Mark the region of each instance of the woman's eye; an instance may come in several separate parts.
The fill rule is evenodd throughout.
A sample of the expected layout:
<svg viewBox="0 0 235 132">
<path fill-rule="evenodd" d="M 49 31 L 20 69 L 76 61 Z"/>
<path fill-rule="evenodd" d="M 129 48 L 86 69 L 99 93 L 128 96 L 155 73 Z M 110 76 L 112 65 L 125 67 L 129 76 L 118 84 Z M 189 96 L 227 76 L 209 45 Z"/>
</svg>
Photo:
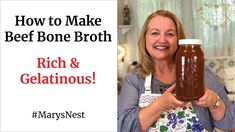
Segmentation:
<svg viewBox="0 0 235 132">
<path fill-rule="evenodd" d="M 166 33 L 167 36 L 172 37 L 174 36 L 174 33 Z"/>
<path fill-rule="evenodd" d="M 159 35 L 159 33 L 157 32 L 152 32 L 151 35 Z"/>
</svg>

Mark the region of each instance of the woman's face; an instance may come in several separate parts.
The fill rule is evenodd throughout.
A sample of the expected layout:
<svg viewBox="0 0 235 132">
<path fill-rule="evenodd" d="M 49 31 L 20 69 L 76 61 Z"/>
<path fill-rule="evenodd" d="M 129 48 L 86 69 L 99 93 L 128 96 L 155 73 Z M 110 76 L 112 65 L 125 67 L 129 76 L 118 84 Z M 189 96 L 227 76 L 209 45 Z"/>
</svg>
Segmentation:
<svg viewBox="0 0 235 132">
<path fill-rule="evenodd" d="M 172 59 L 177 49 L 177 37 L 176 28 L 174 23 L 170 18 L 166 17 L 159 16 L 155 16 L 149 21 L 147 29 L 146 38 L 146 47 L 148 52 L 155 62 L 157 61 L 166 60 L 168 61 Z"/>
</svg>

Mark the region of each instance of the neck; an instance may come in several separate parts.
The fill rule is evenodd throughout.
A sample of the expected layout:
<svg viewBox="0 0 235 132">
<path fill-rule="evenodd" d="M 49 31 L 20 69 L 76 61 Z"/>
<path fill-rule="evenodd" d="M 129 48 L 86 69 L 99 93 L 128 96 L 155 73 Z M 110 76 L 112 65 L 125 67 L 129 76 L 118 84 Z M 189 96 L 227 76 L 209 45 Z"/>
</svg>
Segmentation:
<svg viewBox="0 0 235 132">
<path fill-rule="evenodd" d="M 174 81 L 175 79 L 175 63 L 173 62 L 162 62 L 160 63 L 155 63 L 155 68 L 154 77 L 161 81 L 165 83 L 170 83 Z"/>
</svg>

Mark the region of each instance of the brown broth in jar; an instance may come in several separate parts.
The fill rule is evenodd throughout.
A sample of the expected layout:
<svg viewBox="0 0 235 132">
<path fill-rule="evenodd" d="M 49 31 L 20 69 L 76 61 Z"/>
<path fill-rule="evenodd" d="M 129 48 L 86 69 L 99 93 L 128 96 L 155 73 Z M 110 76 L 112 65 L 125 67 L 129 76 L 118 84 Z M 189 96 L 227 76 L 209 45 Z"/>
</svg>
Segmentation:
<svg viewBox="0 0 235 132">
<path fill-rule="evenodd" d="M 190 101 L 197 100 L 204 95 L 205 90 L 204 83 L 204 54 L 201 48 L 202 41 L 197 39 L 183 39 L 179 40 L 179 48 L 176 54 L 176 95 L 177 99 L 184 101 Z"/>
</svg>

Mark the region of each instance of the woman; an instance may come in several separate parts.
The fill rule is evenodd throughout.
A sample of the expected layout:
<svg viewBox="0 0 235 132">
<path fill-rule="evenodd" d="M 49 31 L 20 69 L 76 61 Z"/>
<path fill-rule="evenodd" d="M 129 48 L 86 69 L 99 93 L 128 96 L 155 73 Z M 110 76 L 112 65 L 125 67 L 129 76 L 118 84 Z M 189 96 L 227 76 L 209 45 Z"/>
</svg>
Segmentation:
<svg viewBox="0 0 235 132">
<path fill-rule="evenodd" d="M 234 112 L 232 104 L 229 100 L 222 84 L 215 77 L 210 70 L 205 69 L 205 94 L 197 101 L 191 102 L 183 102 L 177 99 L 174 94 L 175 84 L 175 55 L 178 48 L 178 40 L 185 38 L 185 35 L 181 23 L 173 13 L 163 10 L 158 10 L 150 15 L 146 20 L 144 24 L 139 38 L 140 68 L 134 70 L 124 78 L 123 83 L 122 90 L 119 97 L 118 112 L 118 131 L 123 132 L 155 131 L 209 131 L 209 132 L 213 131 L 215 127 L 223 130 L 224 131 L 229 131 L 234 124 L 233 120 L 234 118 Z"/>
</svg>

